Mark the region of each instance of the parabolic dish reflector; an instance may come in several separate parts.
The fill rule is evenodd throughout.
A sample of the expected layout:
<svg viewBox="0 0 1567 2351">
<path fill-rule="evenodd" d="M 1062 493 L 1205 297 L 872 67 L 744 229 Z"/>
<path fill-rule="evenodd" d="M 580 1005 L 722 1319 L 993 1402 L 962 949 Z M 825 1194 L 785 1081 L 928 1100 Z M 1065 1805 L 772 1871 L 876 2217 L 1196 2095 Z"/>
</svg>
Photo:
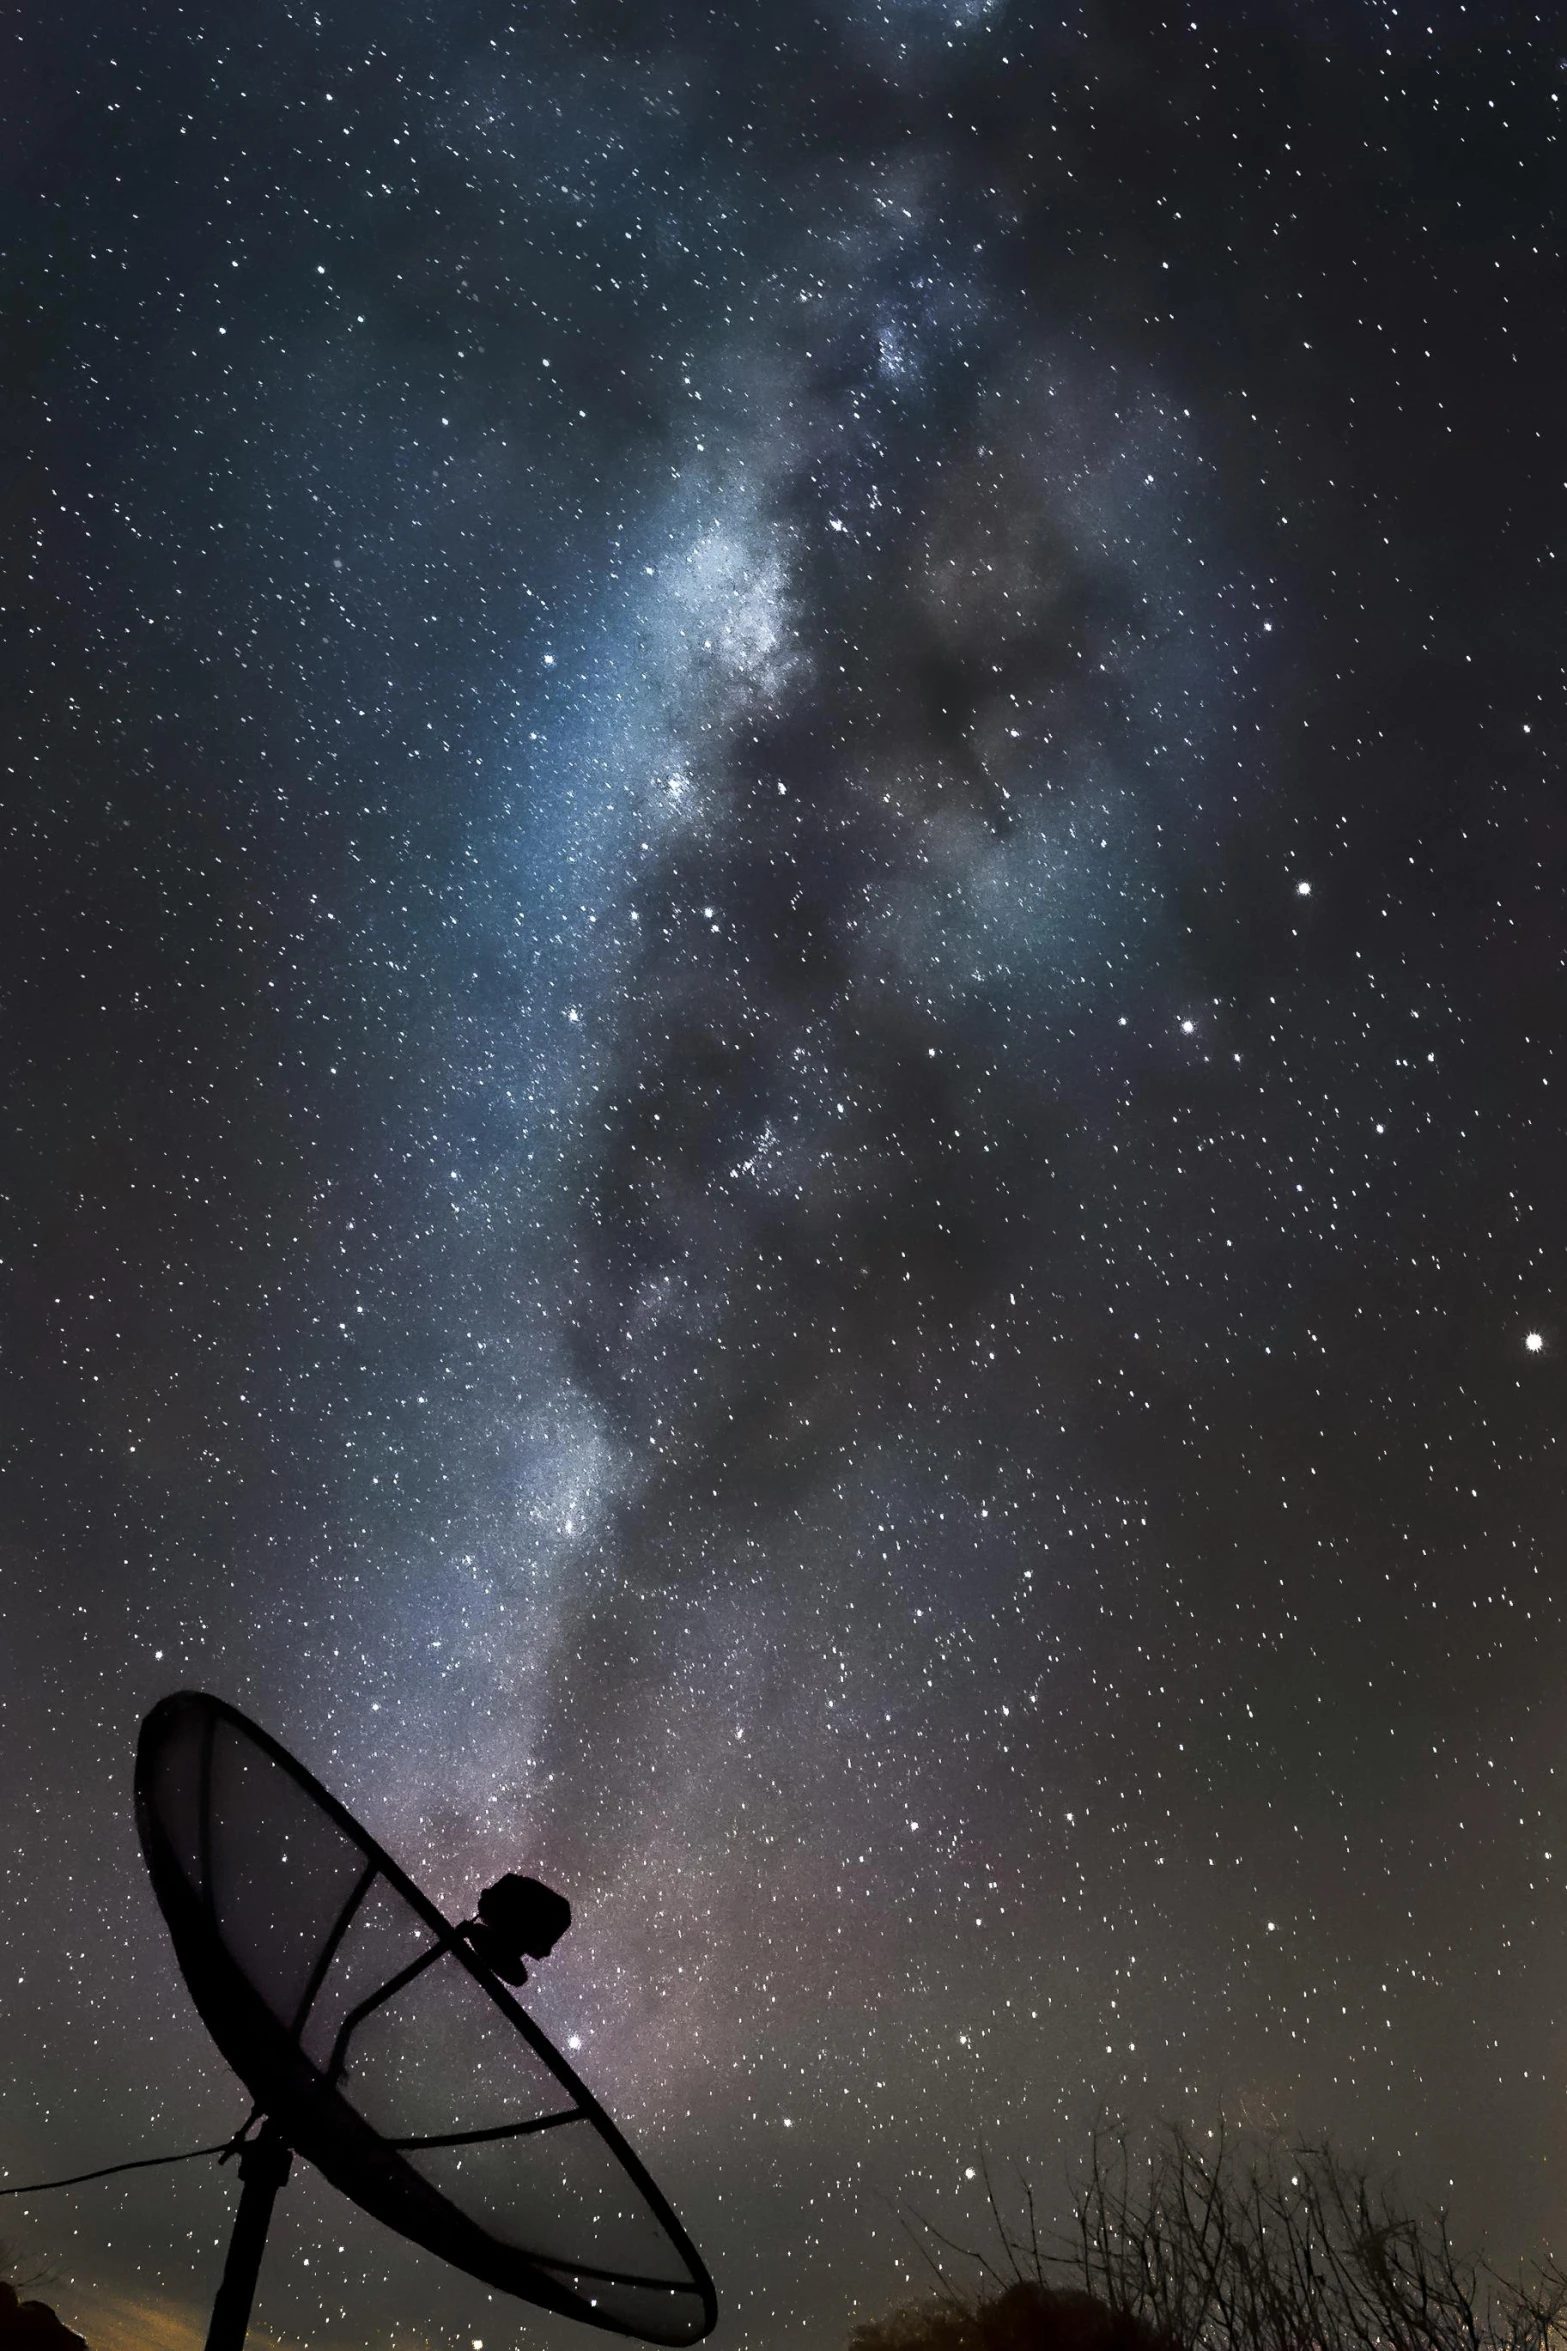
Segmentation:
<svg viewBox="0 0 1567 2351">
<path fill-rule="evenodd" d="M 651 2177 L 561 2054 L 444 1917 L 346 1810 L 274 1740 L 227 1704 L 200 1693 L 180 1693 L 160 1701 L 143 1724 L 136 1767 L 136 1819 L 149 1867 L 191 1994 L 220 2051 L 289 2144 L 376 2218 L 492 2286 L 601 2327 L 673 2346 L 696 2342 L 714 2326 L 717 2300 L 701 2259 Z"/>
</svg>

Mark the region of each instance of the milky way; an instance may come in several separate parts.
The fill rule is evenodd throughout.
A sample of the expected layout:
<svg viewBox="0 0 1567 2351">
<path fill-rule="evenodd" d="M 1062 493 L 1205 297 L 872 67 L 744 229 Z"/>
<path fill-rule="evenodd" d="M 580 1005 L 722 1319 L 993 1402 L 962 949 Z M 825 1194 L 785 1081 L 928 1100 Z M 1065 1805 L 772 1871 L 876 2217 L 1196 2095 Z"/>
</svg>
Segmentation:
<svg viewBox="0 0 1567 2351">
<path fill-rule="evenodd" d="M 1559 68 L 1523 11 L 1289 6 L 1026 13 L 1015 6 L 473 6 L 429 16 L 193 10 L 22 27 L 6 146 L 7 1102 L 5 1549 L 0 1558 L 5 1913 L 0 2171 L 18 2179 L 213 2138 L 244 2110 L 180 1991 L 132 1839 L 127 1776 L 139 1714 L 168 1687 L 214 1687 L 290 1742 L 454 1909 L 506 1865 L 565 1884 L 578 1922 L 533 1989 L 692 2224 L 736 2343 L 830 2342 L 915 2282 L 900 2207 L 983 2239 L 982 2157 L 1055 2179 L 1099 2109 L 1328 2131 L 1446 2195 L 1506 2253 L 1560 2226 L 1559 1606 L 1560 466 Z M 200 2167 L 0 2208 L 5 2245 L 96 2341 L 169 2340 L 209 2294 L 232 2188 Z M 510 2342 L 564 2329 L 453 2280 L 297 2175 L 261 2310 L 279 2340 Z"/>
</svg>

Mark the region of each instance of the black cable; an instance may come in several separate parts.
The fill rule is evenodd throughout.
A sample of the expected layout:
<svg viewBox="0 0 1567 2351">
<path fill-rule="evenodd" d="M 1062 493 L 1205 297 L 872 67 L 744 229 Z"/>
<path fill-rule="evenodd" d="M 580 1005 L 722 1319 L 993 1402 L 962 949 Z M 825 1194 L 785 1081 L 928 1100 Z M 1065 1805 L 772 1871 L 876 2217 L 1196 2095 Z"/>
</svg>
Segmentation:
<svg viewBox="0 0 1567 2351">
<path fill-rule="evenodd" d="M 141 2168 L 164 2166 L 212 2155 L 223 2155 L 233 2151 L 238 2143 L 237 2137 L 209 2146 L 205 2146 L 175 2154 L 126 2161 L 77 2175 L 16 2186 L 0 2186 L 0 2197 L 42 2193 Z"/>
</svg>

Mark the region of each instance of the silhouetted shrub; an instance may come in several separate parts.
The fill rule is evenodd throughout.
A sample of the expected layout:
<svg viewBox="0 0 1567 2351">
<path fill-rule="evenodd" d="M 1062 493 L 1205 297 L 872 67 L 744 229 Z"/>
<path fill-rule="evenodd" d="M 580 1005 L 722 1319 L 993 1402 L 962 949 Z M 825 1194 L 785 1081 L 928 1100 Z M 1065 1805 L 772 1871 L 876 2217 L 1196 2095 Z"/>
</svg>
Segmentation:
<svg viewBox="0 0 1567 2351">
<path fill-rule="evenodd" d="M 1176 2351 L 1143 2321 L 1131 2312 L 1115 2309 L 1085 2292 L 1054 2288 L 1024 2277 L 1005 2289 L 967 2303 L 947 2295 L 923 2304 L 910 2305 L 854 2328 L 849 2351 Z"/>
<path fill-rule="evenodd" d="M 1509 2276 L 1454 2246 L 1445 2210 L 1413 2211 L 1387 2181 L 1321 2147 L 1210 2135 L 1206 2143 L 1171 2125 L 1138 2157 L 1121 2133 L 1097 2134 L 1085 2173 L 1071 2193 L 1066 2227 L 1041 2237 L 1031 2182 L 1020 2180 L 1021 2221 L 1006 2219 L 986 2175 L 994 2237 L 990 2247 L 960 2245 L 925 2221 L 911 2224 L 939 2283 L 935 2297 L 855 2329 L 850 2351 L 1567 2351 L 1567 2271 L 1544 2258 Z"/>
<path fill-rule="evenodd" d="M 84 2339 L 65 2326 L 49 2306 L 37 2300 L 21 2300 L 14 2286 L 0 2279 L 0 2351 L 88 2351 Z"/>
</svg>

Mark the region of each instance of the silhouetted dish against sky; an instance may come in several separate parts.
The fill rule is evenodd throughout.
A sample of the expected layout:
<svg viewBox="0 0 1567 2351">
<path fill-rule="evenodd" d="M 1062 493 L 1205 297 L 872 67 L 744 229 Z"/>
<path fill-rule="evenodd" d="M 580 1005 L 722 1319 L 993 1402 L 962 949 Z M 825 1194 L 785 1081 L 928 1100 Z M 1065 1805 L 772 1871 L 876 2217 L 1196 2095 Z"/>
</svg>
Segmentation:
<svg viewBox="0 0 1567 2351">
<path fill-rule="evenodd" d="M 142 1727 L 136 1770 L 137 1821 L 147 1861 L 192 1997 L 220 2050 L 287 2143 L 376 2218 L 492 2286 L 601 2327 L 673 2346 L 697 2342 L 716 2322 L 715 2292 L 699 2256 L 657 2186 L 575 2073 L 472 1945 L 326 1790 L 270 1737 L 222 1701 L 183 1692 L 156 1705 Z"/>
</svg>

